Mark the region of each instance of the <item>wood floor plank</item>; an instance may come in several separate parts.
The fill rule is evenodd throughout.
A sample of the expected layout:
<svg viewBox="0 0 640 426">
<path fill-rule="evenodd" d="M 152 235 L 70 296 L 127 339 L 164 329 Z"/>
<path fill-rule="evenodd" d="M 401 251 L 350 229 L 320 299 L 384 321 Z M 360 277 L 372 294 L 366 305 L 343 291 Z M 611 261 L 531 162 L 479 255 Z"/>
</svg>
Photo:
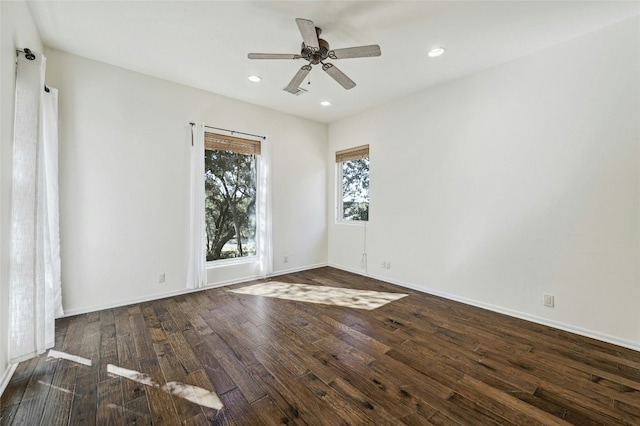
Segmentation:
<svg viewBox="0 0 640 426">
<path fill-rule="evenodd" d="M 211 351 L 208 345 L 204 341 L 192 347 L 193 352 L 200 362 L 205 373 L 219 394 L 225 393 L 235 388 L 236 386 L 234 382 L 215 356 Z"/>
<path fill-rule="evenodd" d="M 434 412 L 430 417 L 426 418 L 416 413 L 412 413 L 402 418 L 397 420 L 400 424 L 411 425 L 438 425 L 442 426 L 447 425 L 460 425 L 454 422 L 450 419 L 438 412 Z"/>
<path fill-rule="evenodd" d="M 46 406 L 46 401 L 51 390 L 51 384 L 53 380 L 55 371 L 60 361 L 48 359 L 44 356 L 38 358 L 38 362 L 27 384 L 14 417 L 14 424 L 39 424 Z"/>
<path fill-rule="evenodd" d="M 172 348 L 178 361 L 186 373 L 187 374 L 200 370 L 202 367 L 182 333 L 176 333 L 168 336 L 168 341 Z"/>
<path fill-rule="evenodd" d="M 538 388 L 536 392 L 537 395 L 545 395 L 546 399 L 554 402 L 566 408 L 568 412 L 589 413 L 586 417 L 591 417 L 604 424 L 625 424 L 625 421 L 616 417 L 628 417 L 625 413 L 609 414 L 614 413 L 613 400 L 610 401 L 611 407 L 609 407 L 606 400 L 599 402 L 592 400 L 593 392 L 591 389 L 586 389 L 587 395 L 580 394 L 569 387 L 572 382 L 570 377 L 564 378 L 556 374 L 549 375 L 540 369 L 536 369 L 527 364 L 521 362 L 515 365 L 508 363 L 499 363 L 491 359 L 485 359 L 485 363 L 495 368 L 500 368 L 515 375 L 519 375 L 527 376 L 529 380 L 537 384 Z M 535 374 L 542 374 L 542 379 Z M 634 424 L 632 420 L 630 424 Z M 555 382 L 562 382 L 559 384 Z"/>
<path fill-rule="evenodd" d="M 340 356 L 348 356 L 356 362 L 362 363 L 364 365 L 368 365 L 376 359 L 376 358 L 350 345 L 346 342 L 334 336 L 328 336 L 313 343 L 313 345 L 327 352 L 340 353 Z"/>
<path fill-rule="evenodd" d="M 101 332 L 99 320 L 85 324 L 80 348 L 78 353 L 72 353 L 72 355 L 77 355 L 87 359 L 91 362 L 91 365 L 85 367 L 85 370 L 79 374 L 89 374 L 93 372 L 98 372 L 100 367 L 100 352 Z"/>
<path fill-rule="evenodd" d="M 264 391 L 247 372 L 230 347 L 216 334 L 202 336 L 210 350 L 220 363 L 229 376 L 241 391 L 243 396 L 249 402 L 253 402 L 267 395 Z"/>
<path fill-rule="evenodd" d="M 484 364 L 483 361 L 484 357 L 479 355 L 477 351 L 469 349 L 465 350 L 460 348 L 455 345 L 436 337 L 432 342 L 417 344 L 411 340 L 405 341 L 402 345 L 403 348 L 411 349 L 417 353 L 425 353 L 429 355 L 424 355 L 446 366 L 466 375 L 476 378 L 508 394 L 516 392 L 525 392 L 533 395 L 538 386 L 523 378 L 502 372 L 498 369 L 494 369 Z"/>
<path fill-rule="evenodd" d="M 127 307 L 119 307 L 114 309 L 114 316 L 117 335 L 121 336 L 131 333 L 129 314 Z"/>
<path fill-rule="evenodd" d="M 374 392 L 367 392 L 367 390 L 359 387 L 342 378 L 338 378 L 328 384 L 334 389 L 347 401 L 350 401 L 352 404 L 363 407 L 379 424 L 383 424 L 394 421 L 396 419 L 405 417 L 409 413 L 414 413 L 406 408 L 400 408 L 400 412 L 395 414 L 386 410 L 384 405 L 396 407 L 404 404 L 398 404 L 390 398 L 386 399 L 377 398 Z"/>
<path fill-rule="evenodd" d="M 75 388 L 76 376 L 78 367 L 70 362 L 60 362 L 56 370 L 51 385 L 51 389 L 47 397 L 42 418 L 44 423 L 56 425 L 59 424 L 66 424 L 70 416 L 71 409 Z"/>
<path fill-rule="evenodd" d="M 365 353 L 375 356 L 380 356 L 386 354 L 391 348 L 391 347 L 381 342 L 362 333 L 351 327 L 344 325 L 330 317 L 326 315 L 322 315 L 320 319 L 325 322 L 334 326 L 336 330 L 335 337 L 343 341 L 349 345 Z"/>
<path fill-rule="evenodd" d="M 208 419 L 205 415 L 204 413 L 199 413 L 199 414 L 193 417 L 187 419 L 182 422 L 182 426 L 207 426 L 210 424 Z"/>
<path fill-rule="evenodd" d="M 264 425 L 264 423 L 253 407 L 247 401 L 240 390 L 237 388 L 221 395 L 221 398 L 225 408 L 221 411 L 225 411 L 231 414 L 238 425 L 253 425 L 257 426 Z"/>
<path fill-rule="evenodd" d="M 0 408 L 0 425 L 4 426 L 8 426 L 12 424 L 14 420 L 15 414 L 19 408 L 19 404 L 15 404 L 7 407 Z"/>
<path fill-rule="evenodd" d="M 90 424 L 95 424 L 96 420 L 97 403 L 98 370 L 77 377 L 69 422 L 69 425 L 76 425 L 80 426 Z"/>
<path fill-rule="evenodd" d="M 157 386 L 146 386 L 146 395 L 152 420 L 153 423 L 166 424 L 179 424 L 180 422 L 174 403 L 172 396 L 158 387 L 165 383 L 164 377 L 158 359 L 148 359 L 140 361 L 141 373 L 147 374 L 150 378 Z"/>
<path fill-rule="evenodd" d="M 279 362 L 287 368 L 297 377 L 301 377 L 311 371 L 310 366 L 294 354 L 288 350 L 285 346 L 281 345 L 276 341 L 272 341 L 269 345 L 264 348 L 266 350 Z"/>
<path fill-rule="evenodd" d="M 116 340 L 117 344 L 118 363 L 113 363 L 119 367 L 134 371 L 140 371 L 140 361 L 136 350 L 134 338 L 131 334 L 125 334 L 127 335 L 117 336 Z M 145 385 L 132 380 L 122 380 L 123 398 L 124 402 L 133 401 L 145 395 Z"/>
<path fill-rule="evenodd" d="M 143 425 L 152 425 L 152 421 L 146 394 L 138 398 L 127 401 L 124 404 L 124 420 L 125 424 L 130 425 L 142 426 Z"/>
<path fill-rule="evenodd" d="M 190 372 L 186 377 L 186 384 L 192 385 L 204 390 L 212 392 L 219 397 L 219 394 L 209 379 L 204 369 Z M 212 419 L 217 417 L 220 410 L 205 406 L 200 406 L 204 416 L 208 419 Z"/>
<path fill-rule="evenodd" d="M 107 364 L 117 364 L 118 360 L 117 346 L 117 342 L 115 324 L 102 324 L 100 332 L 100 343 L 98 355 L 98 361 L 99 381 L 105 380 L 108 378 L 107 369 Z"/>
<path fill-rule="evenodd" d="M 377 420 L 374 415 L 373 417 L 366 413 L 367 407 L 357 405 L 348 400 L 341 397 L 340 393 L 323 382 L 316 376 L 312 373 L 308 373 L 301 377 L 301 382 L 320 399 L 327 403 L 347 424 L 375 424 Z"/>
<path fill-rule="evenodd" d="M 131 333 L 135 346 L 138 360 L 142 360 L 154 358 L 156 355 L 153 349 L 153 344 L 163 342 L 166 340 L 166 336 L 163 330 L 154 328 L 145 332 Z"/>
<path fill-rule="evenodd" d="M 379 375 L 374 369 L 356 362 L 350 364 L 342 362 L 343 360 L 325 352 L 320 351 L 313 355 L 324 364 L 331 367 L 337 371 L 339 376 L 330 383 L 332 385 L 337 382 L 344 381 L 354 388 L 369 396 L 371 400 L 363 401 L 367 408 L 381 406 L 383 410 L 389 413 L 391 418 L 402 418 L 414 410 L 410 406 L 410 402 L 405 401 L 398 397 L 400 393 L 401 384 L 396 383 L 392 376 Z"/>
<path fill-rule="evenodd" d="M 115 314 L 113 309 L 103 309 L 105 310 L 98 311 L 99 317 L 100 322 L 103 327 L 109 325 L 115 325 Z M 56 325 L 57 327 L 58 320 L 56 320 Z M 63 320 L 69 318 L 60 318 Z"/>
<path fill-rule="evenodd" d="M 189 330 L 193 330 L 193 326 L 189 320 L 187 315 L 182 311 L 180 305 L 178 304 L 178 300 L 182 300 L 185 298 L 182 296 L 177 296 L 173 298 L 164 299 L 163 302 L 169 313 L 176 332 L 183 332 Z"/>
<path fill-rule="evenodd" d="M 468 399 L 476 402 L 488 410 L 498 414 L 503 418 L 518 425 L 551 425 L 560 426 L 565 425 L 567 423 L 548 413 L 539 410 L 535 407 L 531 406 L 516 398 L 505 395 L 491 386 L 466 375 L 459 381 L 460 385 L 456 390 Z"/>
<path fill-rule="evenodd" d="M 205 320 L 216 333 L 219 337 L 220 336 L 234 353 L 236 358 L 245 366 L 251 366 L 257 362 L 249 350 L 256 346 L 245 334 L 244 330 L 239 324 L 227 320 L 224 315 L 224 311 L 214 311 L 210 317 Z"/>
<path fill-rule="evenodd" d="M 291 420 L 275 403 L 268 395 L 256 401 L 251 404 L 254 408 L 255 411 L 264 423 L 267 426 L 290 425 L 302 424 L 302 423 Z"/>
<path fill-rule="evenodd" d="M 640 425 L 640 352 L 393 285 L 333 268 L 325 267 L 278 276 L 275 281 L 361 290 L 402 293 L 408 295 L 371 311 L 236 293 L 228 290 L 270 281 L 263 279 L 59 319 L 56 324 L 55 350 L 91 360 L 91 366 L 44 354 L 19 364 L 0 400 L 0 425 L 90 425 L 95 424 L 178 425 L 337 425 L 341 424 L 410 425 Z M 208 395 L 213 391 L 225 406 L 213 409 L 195 395 Z"/>
<path fill-rule="evenodd" d="M 81 316 L 70 319 L 69 323 L 62 348 L 59 348 L 61 351 L 76 355 L 80 354 L 82 342 L 82 338 L 84 331 L 85 323 L 84 318 L 85 317 Z"/>
<path fill-rule="evenodd" d="M 18 380 L 11 379 L 7 385 L 7 386 L 0 399 L 0 408 L 4 408 L 15 405 L 17 406 L 21 401 L 29 381 L 29 377 Z M 38 357 L 33 359 L 38 360 Z"/>
<path fill-rule="evenodd" d="M 285 367 L 280 364 L 263 349 L 260 348 L 255 351 L 257 358 L 275 380 L 272 382 L 278 390 L 280 394 L 285 395 L 288 401 L 292 401 L 296 407 L 296 411 L 300 414 L 312 424 L 325 425 L 335 425 L 344 424 L 339 414 L 332 410 L 330 406 L 315 396 L 312 391 L 303 385 L 300 381 L 293 379 L 295 377 Z"/>
<path fill-rule="evenodd" d="M 282 355 L 290 357 L 296 362 L 296 367 L 292 366 L 289 368 L 303 368 L 308 369 L 323 380 L 326 383 L 330 383 L 338 377 L 339 372 L 333 369 L 314 356 L 318 352 L 318 348 L 300 338 L 289 329 L 275 322 L 271 326 L 282 334 L 274 337 L 274 342 L 288 351 Z"/>
<path fill-rule="evenodd" d="M 517 424 L 508 421 L 492 411 L 484 410 L 483 407 L 468 399 L 456 392 L 454 392 L 447 400 L 454 408 L 447 413 L 448 414 L 464 424 L 475 425 L 508 425 L 518 426 Z"/>
<path fill-rule="evenodd" d="M 268 398 L 284 412 L 287 420 L 290 419 L 295 424 L 308 424 L 301 417 L 301 413 L 295 399 L 290 399 L 287 388 L 282 388 L 281 383 L 261 364 L 259 363 L 249 368 L 250 373 L 256 382 L 260 384 L 268 395 L 255 402 Z M 256 407 L 260 407 L 259 403 Z"/>
<path fill-rule="evenodd" d="M 15 371 L 10 380 L 11 381 L 18 381 L 26 379 L 27 381 L 31 377 L 36 367 L 40 361 L 39 357 L 35 357 L 28 360 L 19 363 Z M 2 397 L 5 397 L 4 392 Z"/>
<path fill-rule="evenodd" d="M 183 335 L 187 333 L 192 333 L 194 332 L 199 334 L 210 333 L 212 331 L 210 327 L 204 320 L 201 314 L 196 306 L 189 306 L 187 312 L 184 312 L 187 318 L 193 327 L 193 331 L 188 330 L 182 333 Z"/>
<path fill-rule="evenodd" d="M 96 424 L 115 425 L 124 423 L 124 412 L 122 394 L 121 379 L 119 376 L 98 382 L 97 396 L 98 400 L 97 403 Z"/>
<path fill-rule="evenodd" d="M 157 355 L 158 363 L 162 372 L 163 378 L 156 382 L 163 388 L 173 389 L 174 387 L 179 388 L 187 381 L 187 372 L 183 367 L 175 353 L 172 346 L 168 340 L 166 342 L 154 344 L 154 349 Z M 181 423 L 190 418 L 198 415 L 202 411 L 199 405 L 187 400 L 180 395 L 171 393 L 176 411 Z"/>
</svg>

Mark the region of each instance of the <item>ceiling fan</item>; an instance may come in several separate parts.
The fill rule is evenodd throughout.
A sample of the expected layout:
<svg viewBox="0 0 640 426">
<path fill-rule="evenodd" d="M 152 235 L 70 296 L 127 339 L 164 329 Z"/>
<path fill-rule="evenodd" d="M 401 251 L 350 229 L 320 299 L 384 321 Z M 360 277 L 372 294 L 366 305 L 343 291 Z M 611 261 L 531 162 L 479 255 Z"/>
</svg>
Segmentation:
<svg viewBox="0 0 640 426">
<path fill-rule="evenodd" d="M 321 64 L 324 71 L 343 87 L 348 90 L 356 86 L 356 83 L 331 63 L 325 62 L 328 59 L 336 60 L 338 59 L 381 56 L 381 51 L 379 45 L 370 45 L 338 49 L 331 50 L 328 42 L 323 39 L 319 38 L 322 30 L 316 26 L 311 20 L 296 18 L 296 22 L 303 39 L 300 54 L 286 54 L 252 53 L 247 54 L 249 59 L 306 59 L 309 63 L 301 67 L 284 90 L 290 93 L 295 94 L 299 91 L 299 87 L 312 68 L 311 65 Z"/>
</svg>

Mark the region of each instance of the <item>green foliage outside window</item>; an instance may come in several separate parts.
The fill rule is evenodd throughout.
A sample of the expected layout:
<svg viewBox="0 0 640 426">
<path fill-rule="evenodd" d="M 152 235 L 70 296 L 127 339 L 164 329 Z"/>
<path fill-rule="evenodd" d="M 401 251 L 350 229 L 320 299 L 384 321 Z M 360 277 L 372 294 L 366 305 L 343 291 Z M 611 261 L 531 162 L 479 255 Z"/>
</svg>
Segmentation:
<svg viewBox="0 0 640 426">
<path fill-rule="evenodd" d="M 342 220 L 368 221 L 369 217 L 369 159 L 365 157 L 355 160 L 342 161 Z"/>
<path fill-rule="evenodd" d="M 206 234 L 206 261 L 250 256 L 256 254 L 256 169 L 257 163 L 256 156 L 221 150 L 206 150 L 205 151 L 205 212 Z"/>
</svg>

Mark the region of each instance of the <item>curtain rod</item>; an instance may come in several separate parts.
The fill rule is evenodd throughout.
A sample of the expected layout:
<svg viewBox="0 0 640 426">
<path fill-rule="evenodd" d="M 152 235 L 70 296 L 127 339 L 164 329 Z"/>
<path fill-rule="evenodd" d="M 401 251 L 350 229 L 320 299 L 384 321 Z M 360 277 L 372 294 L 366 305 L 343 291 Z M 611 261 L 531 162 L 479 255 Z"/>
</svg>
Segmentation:
<svg viewBox="0 0 640 426">
<path fill-rule="evenodd" d="M 260 138 L 264 140 L 266 139 L 266 136 L 257 135 L 243 132 L 226 129 L 214 127 L 212 126 L 204 125 L 205 129 L 206 128 L 225 131 L 229 132 L 233 135 L 235 133 L 244 135 L 249 136 Z M 193 122 L 189 122 L 189 123 L 192 127 L 196 124 Z"/>
<path fill-rule="evenodd" d="M 25 49 L 16 49 L 16 52 L 21 52 L 25 54 L 26 59 L 31 61 L 36 59 L 36 57 L 34 53 L 28 48 L 23 48 Z M 44 90 L 49 94 L 50 90 L 45 83 L 44 88 Z"/>
</svg>

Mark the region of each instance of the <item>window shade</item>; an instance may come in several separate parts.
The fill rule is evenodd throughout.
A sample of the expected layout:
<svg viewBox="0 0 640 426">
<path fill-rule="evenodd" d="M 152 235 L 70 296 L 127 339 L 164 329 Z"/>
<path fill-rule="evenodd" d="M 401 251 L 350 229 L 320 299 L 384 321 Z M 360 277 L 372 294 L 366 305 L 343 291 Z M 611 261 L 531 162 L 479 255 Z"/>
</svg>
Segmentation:
<svg viewBox="0 0 640 426">
<path fill-rule="evenodd" d="M 367 157 L 369 156 L 369 144 L 361 146 L 347 149 L 336 152 L 336 162 L 341 162 L 351 160 L 355 160 Z"/>
<path fill-rule="evenodd" d="M 261 142 L 253 140 L 217 134 L 209 132 L 205 132 L 205 148 L 210 150 L 214 149 L 219 150 L 232 151 L 237 153 L 253 155 L 260 155 L 261 151 Z"/>
</svg>

